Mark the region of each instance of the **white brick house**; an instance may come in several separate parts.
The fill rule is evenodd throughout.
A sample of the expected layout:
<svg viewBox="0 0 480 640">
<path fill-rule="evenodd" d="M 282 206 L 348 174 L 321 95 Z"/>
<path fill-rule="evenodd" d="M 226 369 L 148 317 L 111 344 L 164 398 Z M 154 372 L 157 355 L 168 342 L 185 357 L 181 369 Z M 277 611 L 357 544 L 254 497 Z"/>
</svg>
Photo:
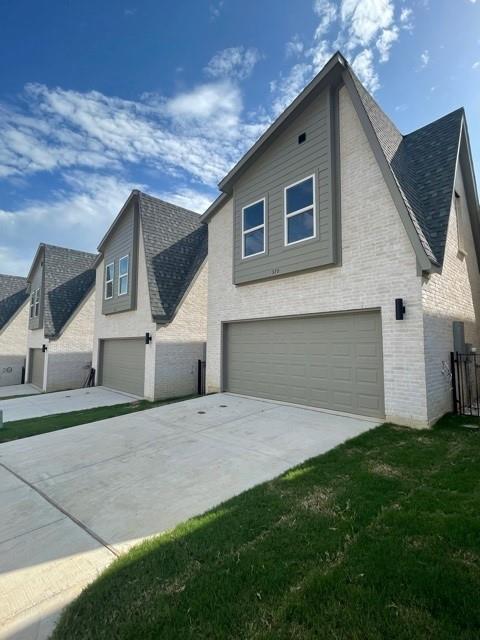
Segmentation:
<svg viewBox="0 0 480 640">
<path fill-rule="evenodd" d="M 26 380 L 45 392 L 79 388 L 85 384 L 91 370 L 93 337 L 94 310 L 95 254 L 40 243 L 28 276 L 29 294 L 26 345 L 27 349 Z"/>
<path fill-rule="evenodd" d="M 198 361 L 205 359 L 207 298 L 207 228 L 201 224 L 199 215 L 138 191 L 133 191 L 99 246 L 99 256 L 96 267 L 96 300 L 93 363 L 98 384 L 143 397 L 151 401 L 194 394 L 198 387 Z"/>
<path fill-rule="evenodd" d="M 209 280 L 207 359 L 207 391 L 225 391 L 277 399 L 421 427 L 429 426 L 452 407 L 450 353 L 454 348 L 454 321 L 464 329 L 465 342 L 479 347 L 480 278 L 478 265 L 479 209 L 463 109 L 403 137 L 358 81 L 343 57 L 337 53 L 322 71 L 219 184 L 223 192 L 202 218 L 209 226 Z M 406 310 L 403 319 L 396 319 L 396 299 L 402 299 Z"/>
<path fill-rule="evenodd" d="M 20 384 L 22 380 L 22 371 L 25 365 L 26 352 L 28 307 L 27 303 L 28 297 L 27 288 L 28 284 L 26 278 L 0 274 L 0 386 Z"/>
</svg>

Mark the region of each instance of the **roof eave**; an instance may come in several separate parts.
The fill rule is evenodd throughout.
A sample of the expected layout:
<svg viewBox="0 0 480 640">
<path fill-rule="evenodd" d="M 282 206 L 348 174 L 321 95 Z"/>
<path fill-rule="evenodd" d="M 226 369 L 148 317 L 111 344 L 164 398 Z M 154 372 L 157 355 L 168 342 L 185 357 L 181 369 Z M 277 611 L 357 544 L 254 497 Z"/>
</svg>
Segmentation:
<svg viewBox="0 0 480 640">
<path fill-rule="evenodd" d="M 207 223 L 210 218 L 222 208 L 226 202 L 230 199 L 231 195 L 226 193 L 221 193 L 215 200 L 201 216 L 199 220 L 203 223 Z"/>
</svg>

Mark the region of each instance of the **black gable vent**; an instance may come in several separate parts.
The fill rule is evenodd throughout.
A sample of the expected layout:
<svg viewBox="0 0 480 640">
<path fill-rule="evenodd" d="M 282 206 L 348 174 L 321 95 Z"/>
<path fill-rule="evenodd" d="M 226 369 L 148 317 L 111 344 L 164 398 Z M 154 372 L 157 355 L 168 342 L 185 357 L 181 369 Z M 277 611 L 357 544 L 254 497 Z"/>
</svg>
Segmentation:
<svg viewBox="0 0 480 640">
<path fill-rule="evenodd" d="M 301 144 L 306 141 L 306 133 L 304 132 L 298 136 L 298 144 Z"/>
</svg>

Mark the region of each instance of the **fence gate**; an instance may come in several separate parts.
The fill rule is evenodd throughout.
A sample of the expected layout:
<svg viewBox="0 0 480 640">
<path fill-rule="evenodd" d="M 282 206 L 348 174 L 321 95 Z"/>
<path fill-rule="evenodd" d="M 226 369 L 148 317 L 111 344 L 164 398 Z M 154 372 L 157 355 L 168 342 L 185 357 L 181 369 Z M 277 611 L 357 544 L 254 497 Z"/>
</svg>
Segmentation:
<svg viewBox="0 0 480 640">
<path fill-rule="evenodd" d="M 461 415 L 480 416 L 480 354 L 474 353 L 466 353 L 451 352 L 451 364 L 454 412 Z"/>
</svg>

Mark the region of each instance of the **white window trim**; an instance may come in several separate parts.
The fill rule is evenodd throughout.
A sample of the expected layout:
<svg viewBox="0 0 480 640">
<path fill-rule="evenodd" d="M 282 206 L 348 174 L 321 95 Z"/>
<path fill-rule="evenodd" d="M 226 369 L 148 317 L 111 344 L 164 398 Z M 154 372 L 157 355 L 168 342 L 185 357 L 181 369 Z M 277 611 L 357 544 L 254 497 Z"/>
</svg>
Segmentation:
<svg viewBox="0 0 480 640">
<path fill-rule="evenodd" d="M 242 244 L 242 260 L 246 260 L 266 253 L 266 234 L 267 230 L 266 219 L 266 199 L 265 197 L 250 203 L 242 207 L 242 236 L 241 240 Z M 245 210 L 261 202 L 263 202 L 263 216 L 264 220 L 263 224 L 245 230 L 244 219 L 244 214 Z M 253 254 L 245 255 L 245 235 L 262 228 L 264 229 L 263 242 L 263 250 Z"/>
<path fill-rule="evenodd" d="M 35 290 L 33 290 L 31 294 L 30 301 L 30 319 L 32 319 L 36 316 L 34 314 L 35 310 Z"/>
<path fill-rule="evenodd" d="M 117 292 L 119 297 L 123 296 L 128 294 L 129 286 L 129 271 L 130 265 L 129 254 L 125 254 L 127 255 L 121 257 L 119 260 L 118 286 L 118 290 Z M 120 262 L 125 259 L 126 257 L 128 261 L 127 264 L 127 272 L 121 276 L 120 271 Z M 122 293 L 120 291 L 120 285 L 122 278 L 126 278 L 127 282 L 127 284 L 126 291 Z"/>
<path fill-rule="evenodd" d="M 455 189 L 454 193 L 455 207 L 457 226 L 457 241 L 458 253 L 460 258 L 466 257 L 468 254 L 465 248 L 465 236 L 464 229 L 465 231 L 464 220 L 464 206 L 463 200 L 459 193 Z"/>
<path fill-rule="evenodd" d="M 35 318 L 39 317 L 40 303 L 40 287 L 35 290 L 34 310 L 34 316 Z"/>
<path fill-rule="evenodd" d="M 316 238 L 317 233 L 316 212 L 316 191 L 315 174 L 312 174 L 301 179 L 289 185 L 284 188 L 284 246 L 291 246 Z M 291 188 L 308 180 L 312 178 L 313 191 L 313 200 L 312 204 L 301 209 L 288 213 L 287 212 L 287 191 Z M 313 208 L 313 235 L 292 242 L 288 242 L 288 219 L 300 214 Z"/>
<path fill-rule="evenodd" d="M 104 299 L 107 300 L 112 299 L 113 297 L 114 286 L 113 286 L 115 274 L 115 262 L 110 262 L 112 263 L 108 263 L 105 267 L 105 273 L 104 294 Z M 107 296 L 107 284 L 110 284 L 108 283 L 112 283 L 112 294 L 111 296 Z M 109 267 L 112 267 L 112 278 L 107 280 L 107 276 Z"/>
</svg>

